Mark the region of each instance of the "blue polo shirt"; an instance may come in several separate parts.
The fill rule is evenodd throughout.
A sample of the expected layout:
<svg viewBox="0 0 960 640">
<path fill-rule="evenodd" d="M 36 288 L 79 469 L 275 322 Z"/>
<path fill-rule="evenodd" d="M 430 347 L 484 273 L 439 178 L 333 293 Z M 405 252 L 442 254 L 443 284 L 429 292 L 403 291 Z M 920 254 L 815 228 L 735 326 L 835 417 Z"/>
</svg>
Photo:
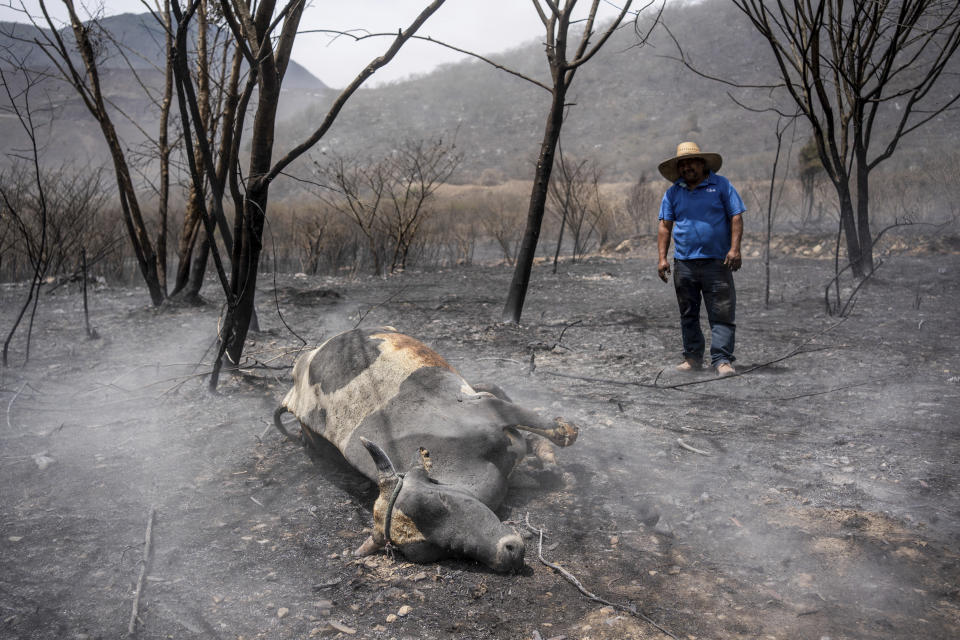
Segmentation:
<svg viewBox="0 0 960 640">
<path fill-rule="evenodd" d="M 709 258 L 724 259 L 731 248 L 731 230 L 730 219 L 746 211 L 744 203 L 728 179 L 712 172 L 692 191 L 687 188 L 685 183 L 681 178 L 666 191 L 660 206 L 659 219 L 673 221 L 674 258 L 678 260 Z"/>
</svg>

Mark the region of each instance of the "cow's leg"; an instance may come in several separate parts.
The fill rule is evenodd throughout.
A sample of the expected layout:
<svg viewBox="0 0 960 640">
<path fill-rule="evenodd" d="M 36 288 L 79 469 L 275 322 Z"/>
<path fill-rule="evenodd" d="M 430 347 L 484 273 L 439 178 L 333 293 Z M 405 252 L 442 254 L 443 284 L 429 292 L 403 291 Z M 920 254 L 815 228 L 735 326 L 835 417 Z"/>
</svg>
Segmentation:
<svg viewBox="0 0 960 640">
<path fill-rule="evenodd" d="M 559 417 L 553 419 L 545 418 L 537 413 L 514 404 L 497 398 L 489 398 L 484 400 L 499 417 L 498 426 L 504 428 L 510 427 L 544 437 L 558 446 L 565 447 L 574 443 L 577 438 L 579 432 L 576 426 Z"/>
<path fill-rule="evenodd" d="M 321 445 L 318 441 L 319 436 L 312 430 L 301 422 L 301 436 L 304 445 L 316 452 L 321 451 Z"/>
<path fill-rule="evenodd" d="M 495 397 L 508 402 L 513 402 L 502 388 L 495 384 L 481 383 L 476 385 L 471 384 L 472 388 L 479 393 L 488 393 Z"/>
<path fill-rule="evenodd" d="M 301 434 L 300 436 L 301 442 L 304 446 L 316 452 L 322 451 L 323 444 L 319 441 L 322 437 L 315 429 L 305 424 L 303 420 L 300 420 Z M 319 423 L 315 426 L 322 432 L 326 430 L 326 409 L 322 407 L 311 415 L 313 419 Z"/>
</svg>

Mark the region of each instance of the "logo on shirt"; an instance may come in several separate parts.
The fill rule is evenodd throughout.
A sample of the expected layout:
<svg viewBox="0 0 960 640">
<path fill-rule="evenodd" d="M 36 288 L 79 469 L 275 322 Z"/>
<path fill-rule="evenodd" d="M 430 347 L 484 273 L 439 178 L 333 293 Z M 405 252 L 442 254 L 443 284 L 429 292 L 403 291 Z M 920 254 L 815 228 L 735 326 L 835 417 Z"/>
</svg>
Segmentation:
<svg viewBox="0 0 960 640">
<path fill-rule="evenodd" d="M 716 193 L 717 191 L 717 189 L 713 187 L 709 187 L 705 190 L 709 193 Z"/>
</svg>

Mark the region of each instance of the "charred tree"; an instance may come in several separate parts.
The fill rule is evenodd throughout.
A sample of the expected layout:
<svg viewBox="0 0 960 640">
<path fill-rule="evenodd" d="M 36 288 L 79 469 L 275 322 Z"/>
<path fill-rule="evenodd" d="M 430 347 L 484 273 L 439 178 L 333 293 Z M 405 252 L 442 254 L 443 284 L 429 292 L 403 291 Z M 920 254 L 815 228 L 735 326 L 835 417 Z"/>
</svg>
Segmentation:
<svg viewBox="0 0 960 640">
<path fill-rule="evenodd" d="M 158 261 L 164 257 L 157 254 L 144 221 L 136 191 L 124 150 L 107 107 L 100 80 L 100 75 L 90 26 L 80 20 L 72 0 L 62 0 L 70 18 L 71 28 L 83 67 L 83 72 L 74 65 L 70 49 L 59 34 L 47 10 L 45 1 L 41 0 L 40 7 L 51 31 L 50 38 L 43 48 L 51 61 L 71 84 L 98 125 L 109 150 L 116 177 L 120 206 L 125 226 L 142 276 L 154 305 L 161 305 L 166 295 L 160 276 Z"/>
<path fill-rule="evenodd" d="M 226 148 L 227 158 L 225 172 L 217 171 L 213 148 L 204 137 L 197 97 L 190 75 L 180 60 L 175 67 L 185 139 L 189 140 L 191 128 L 202 157 L 202 163 L 195 162 L 189 150 L 187 154 L 193 179 L 206 178 L 211 188 L 212 214 L 203 213 L 204 225 L 214 260 L 218 261 L 214 235 L 214 223 L 221 220 L 222 198 L 228 185 L 234 208 L 230 277 L 217 265 L 228 301 L 210 382 L 210 388 L 216 388 L 225 358 L 230 368 L 238 367 L 254 314 L 254 300 L 271 184 L 283 170 L 315 145 L 327 132 L 348 100 L 375 71 L 390 62 L 403 45 L 445 1 L 434 0 L 418 15 L 407 29 L 399 32 L 385 53 L 371 62 L 336 98 L 323 120 L 308 138 L 274 162 L 274 132 L 280 91 L 305 4 L 299 0 L 292 0 L 281 6 L 274 0 L 268 0 L 252 7 L 242 0 L 221 0 L 220 8 L 249 69 L 246 83 L 236 100 L 235 113 L 229 147 L 221 146 L 221 159 Z M 196 10 L 198 0 L 193 0 L 184 11 L 176 0 L 171 5 L 178 22 L 178 42 Z M 252 114 L 247 169 L 241 172 L 239 151 L 249 109 Z"/>
<path fill-rule="evenodd" d="M 821 164 L 838 194 L 841 223 L 851 270 L 860 279 L 874 269 L 869 207 L 869 180 L 871 171 L 894 154 L 902 138 L 934 119 L 960 99 L 955 90 L 938 99 L 930 94 L 947 69 L 960 43 L 960 3 L 937 0 L 823 0 L 801 3 L 734 0 L 734 4 L 745 14 L 770 47 L 788 95 L 811 125 Z"/>
<path fill-rule="evenodd" d="M 29 163 L 36 189 L 35 197 L 12 198 L 0 181 L 0 210 L 10 217 L 22 237 L 32 269 L 28 294 L 4 342 L 2 353 L 2 367 L 8 366 L 8 356 L 10 344 L 26 313 L 30 311 L 25 350 L 24 362 L 29 361 L 33 322 L 35 317 L 41 289 L 49 263 L 47 246 L 48 238 L 47 230 L 48 208 L 44 183 L 41 173 L 40 158 L 36 130 L 30 98 L 30 89 L 40 80 L 26 68 L 20 67 L 26 81 L 23 91 L 18 95 L 13 94 L 5 72 L 0 65 L 0 80 L 10 104 L 10 108 L 29 140 L 29 156 L 25 159 Z M 28 222 L 26 208 L 37 218 L 35 225 Z"/>
<path fill-rule="evenodd" d="M 540 149 L 535 169 L 525 228 L 502 316 L 505 322 L 519 323 L 529 284 L 532 267 L 539 239 L 557 147 L 563 125 L 567 94 L 577 70 L 595 55 L 618 27 L 631 6 L 632 0 L 626 1 L 617 17 L 592 44 L 596 14 L 601 1 L 593 0 L 571 56 L 568 47 L 577 37 L 570 33 L 576 0 L 557 2 L 553 0 L 532 0 L 545 29 L 546 37 L 546 52 L 552 83 L 548 88 L 551 98 Z"/>
</svg>

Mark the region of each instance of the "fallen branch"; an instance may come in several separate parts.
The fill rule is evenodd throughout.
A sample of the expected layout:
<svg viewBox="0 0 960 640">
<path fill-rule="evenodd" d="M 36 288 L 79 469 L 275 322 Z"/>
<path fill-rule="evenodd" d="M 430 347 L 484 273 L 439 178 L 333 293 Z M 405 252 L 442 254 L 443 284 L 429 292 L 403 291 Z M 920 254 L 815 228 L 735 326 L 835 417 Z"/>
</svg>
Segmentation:
<svg viewBox="0 0 960 640">
<path fill-rule="evenodd" d="M 572 327 L 582 323 L 582 319 L 566 325 L 561 332 L 554 346 L 555 349 L 558 346 L 564 346 L 562 342 L 565 332 Z"/>
<path fill-rule="evenodd" d="M 571 375 L 552 371 L 540 370 L 540 373 L 557 377 L 622 386 L 634 386 L 662 390 L 669 390 L 735 378 L 769 366 L 806 352 L 802 349 L 812 341 L 846 321 L 846 316 L 837 322 L 810 337 L 802 342 L 785 355 L 766 362 L 761 363 L 727 376 L 710 378 L 690 381 L 668 385 L 658 385 L 657 382 L 664 370 L 659 372 L 653 383 L 646 383 L 635 380 L 620 380 Z"/>
<path fill-rule="evenodd" d="M 132 608 L 131 616 L 128 627 L 128 635 L 132 636 L 135 632 L 139 609 L 140 600 L 144 584 L 148 570 L 152 543 L 152 531 L 155 514 L 155 509 L 151 507 L 148 517 L 148 521 L 145 536 L 145 542 L 144 551 L 141 569 L 136 588 Z"/>
<path fill-rule="evenodd" d="M 769 361 L 758 364 L 748 368 L 742 371 L 738 371 L 731 375 L 720 377 L 706 379 L 655 387 L 661 389 L 673 389 L 722 380 L 727 380 L 744 375 L 780 362 L 805 352 L 803 348 L 808 344 L 819 337 L 832 330 L 841 324 L 846 321 L 847 317 L 843 317 L 838 321 L 803 341 L 789 352 L 782 356 Z"/>
<path fill-rule="evenodd" d="M 404 286 L 384 300 L 370 307 L 364 312 L 357 310 L 358 319 L 353 328 L 356 329 L 364 320 L 368 314 L 379 307 L 386 305 L 399 295 L 407 290 L 408 286 Z"/>
<path fill-rule="evenodd" d="M 508 362 L 520 366 L 524 366 L 522 363 L 514 359 L 503 357 L 483 357 L 479 358 L 476 358 L 476 361 L 493 361 Z"/>
<path fill-rule="evenodd" d="M 541 369 L 539 373 L 556 377 L 578 380 L 586 382 L 594 382 L 622 386 L 635 386 L 651 388 L 667 388 L 657 386 L 656 385 L 633 380 L 619 380 L 604 378 L 599 378 L 567 374 Z M 531 366 L 529 373 L 532 373 L 535 368 Z M 533 354 L 531 352 L 531 363 Z"/>
<path fill-rule="evenodd" d="M 699 454 L 705 456 L 711 456 L 711 453 L 703 450 L 698 449 L 686 443 L 685 443 L 683 439 L 678 438 L 677 442 L 680 447 L 691 452 Z"/>
<path fill-rule="evenodd" d="M 884 263 L 882 259 L 880 259 L 875 267 L 861 280 L 850 294 L 842 309 L 838 309 L 838 315 L 845 318 L 851 313 L 856 300 L 856 297 L 859 291 L 870 279 Z"/>
<path fill-rule="evenodd" d="M 21 386 L 19 390 L 13 396 L 8 404 L 6 412 L 6 420 L 8 428 L 12 430 L 12 425 L 10 417 L 12 405 L 19 395 L 21 394 L 27 383 L 25 381 Z"/>
<path fill-rule="evenodd" d="M 675 640 L 680 640 L 674 634 L 664 628 L 635 608 L 611 602 L 587 590 L 579 580 L 568 571 L 556 564 L 547 561 L 542 555 L 543 530 L 533 527 L 529 522 L 529 513 L 527 513 L 525 523 L 528 529 L 539 535 L 538 556 L 541 563 L 559 573 L 579 590 L 584 596 L 593 601 L 612 607 L 641 619 Z"/>
<path fill-rule="evenodd" d="M 892 375 L 876 378 L 837 387 L 830 388 L 825 390 L 805 393 L 789 396 L 783 396 L 771 398 L 771 400 L 780 401 L 787 401 L 817 396 L 858 387 L 886 380 L 894 376 Z"/>
</svg>

